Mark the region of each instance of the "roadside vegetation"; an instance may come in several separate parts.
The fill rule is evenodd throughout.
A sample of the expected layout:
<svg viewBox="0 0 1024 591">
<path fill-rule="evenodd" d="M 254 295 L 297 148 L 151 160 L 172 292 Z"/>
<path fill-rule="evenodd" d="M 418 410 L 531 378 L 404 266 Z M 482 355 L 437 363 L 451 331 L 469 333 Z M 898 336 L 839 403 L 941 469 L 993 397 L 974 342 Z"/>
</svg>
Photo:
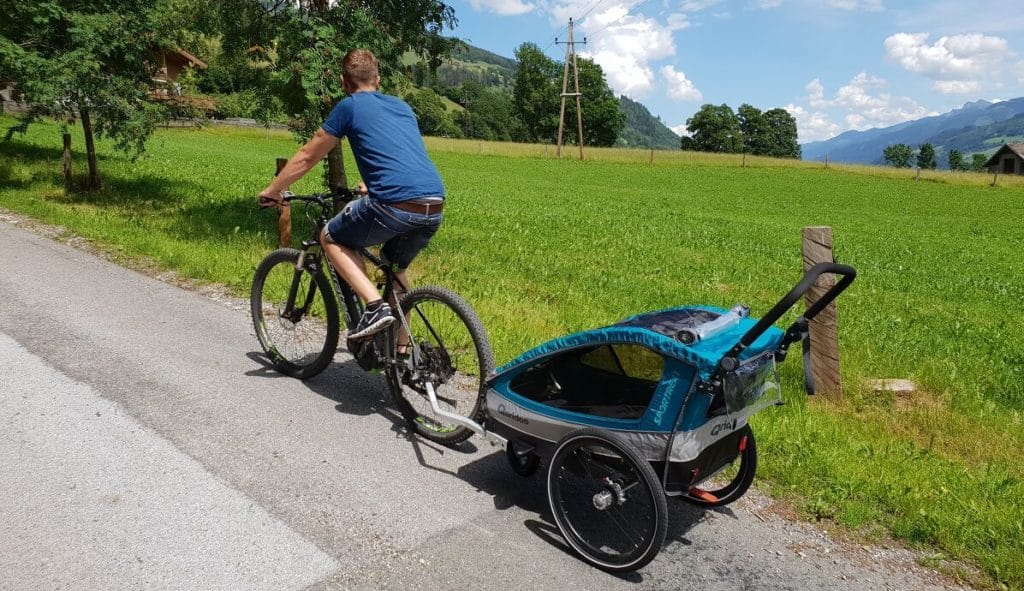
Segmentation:
<svg viewBox="0 0 1024 591">
<path fill-rule="evenodd" d="M 1019 252 L 1024 240 L 1024 183 L 1001 176 L 997 188 L 986 175 L 922 172 L 919 182 L 910 171 L 725 155 L 588 148 L 582 163 L 571 149 L 558 161 L 551 146 L 428 139 L 428 146 L 450 191 L 445 226 L 417 264 L 417 281 L 444 284 L 467 296 L 485 321 L 499 364 L 545 339 L 610 323 L 637 312 L 680 304 L 747 305 L 760 316 L 801 276 L 800 229 L 810 224 L 833 227 L 837 260 L 856 266 L 860 277 L 838 303 L 845 395 L 840 401 L 804 397 L 798 350 L 780 367 L 788 404 L 755 417 L 761 452 L 760 486 L 810 518 L 824 520 L 876 542 L 891 536 L 925 552 L 926 562 L 969 578 L 949 561 L 964 560 L 981 568 L 975 584 L 995 588 L 1024 589 L 1024 346 L 1024 259 Z M 0 207 L 66 228 L 126 260 L 143 260 L 200 281 L 222 284 L 245 298 L 257 262 L 277 242 L 275 215 L 257 209 L 253 197 L 273 173 L 275 158 L 292 155 L 296 145 L 288 133 L 218 128 L 156 131 L 145 156 L 133 163 L 102 141 L 97 148 L 105 173 L 103 191 L 64 193 L 57 125 L 42 122 L 0 146 Z M 918 384 L 917 392 L 905 395 L 872 392 L 867 379 L 906 378 Z M 313 173 L 293 189 L 297 192 L 319 190 L 323 176 Z M 350 183 L 356 170 L 345 149 Z M 296 239 L 305 238 L 296 210 Z M 10 127 L 16 120 L 0 117 L 0 127 Z M 258 348 L 255 338 L 239 354 Z"/>
</svg>

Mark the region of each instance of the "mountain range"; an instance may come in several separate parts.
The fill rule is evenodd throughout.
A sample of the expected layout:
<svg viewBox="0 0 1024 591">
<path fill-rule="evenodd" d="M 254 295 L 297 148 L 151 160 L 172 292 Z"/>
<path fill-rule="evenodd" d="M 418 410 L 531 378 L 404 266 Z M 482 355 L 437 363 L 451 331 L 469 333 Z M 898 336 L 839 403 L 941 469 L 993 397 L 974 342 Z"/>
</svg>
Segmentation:
<svg viewBox="0 0 1024 591">
<path fill-rule="evenodd" d="M 1004 144 L 1024 141 L 1024 97 L 999 102 L 975 101 L 947 113 L 906 122 L 888 127 L 859 131 L 848 131 L 828 140 L 802 144 L 803 160 L 823 160 L 827 157 L 830 161 L 861 164 L 885 164 L 883 152 L 887 146 L 900 143 L 907 144 L 916 149 L 920 144 L 931 143 L 935 148 L 939 166 L 943 168 L 947 165 L 949 152 L 955 148 L 968 158 L 974 153 L 992 154 Z"/>
</svg>

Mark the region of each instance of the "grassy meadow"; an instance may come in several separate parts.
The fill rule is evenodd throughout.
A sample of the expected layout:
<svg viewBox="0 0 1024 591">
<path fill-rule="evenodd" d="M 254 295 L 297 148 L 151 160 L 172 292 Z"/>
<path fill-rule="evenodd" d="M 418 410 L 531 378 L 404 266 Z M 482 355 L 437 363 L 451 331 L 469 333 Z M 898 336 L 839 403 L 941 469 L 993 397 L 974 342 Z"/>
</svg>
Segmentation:
<svg viewBox="0 0 1024 591">
<path fill-rule="evenodd" d="M 991 175 L 912 171 L 686 153 L 588 149 L 585 162 L 571 146 L 556 160 L 553 147 L 428 139 L 428 147 L 450 191 L 445 225 L 414 268 L 417 281 L 443 284 L 463 294 L 484 318 L 500 364 L 541 341 L 573 331 L 608 324 L 633 313 L 681 304 L 748 305 L 760 316 L 801 277 L 800 228 L 823 224 L 833 228 L 836 259 L 857 267 L 858 279 L 838 301 L 845 396 L 840 401 L 804 397 L 799 351 L 780 366 L 788 404 L 753 418 L 762 454 L 758 485 L 810 518 L 836 523 L 856 538 L 880 542 L 892 537 L 924 552 L 924 561 L 984 587 L 1024 589 L 1024 322 L 1024 180 L 1000 176 L 994 188 Z M 245 297 L 257 262 L 276 244 L 276 218 L 256 208 L 253 196 L 270 178 L 276 157 L 290 156 L 297 146 L 286 133 L 221 128 L 158 131 L 145 157 L 133 163 L 99 143 L 105 191 L 64 195 L 57 125 L 42 124 L 0 146 L 0 207 L 67 228 L 127 260 L 141 259 L 200 281 L 222 284 Z M 864 383 L 876 378 L 907 378 L 919 385 L 913 394 L 873 393 Z M 321 187 L 321 176 L 313 172 L 293 190 L 310 192 Z M 76 174 L 84 174 L 83 140 L 76 134 Z M 296 224 L 297 241 L 309 231 Z M 959 560 L 979 569 L 960 569 Z"/>
</svg>

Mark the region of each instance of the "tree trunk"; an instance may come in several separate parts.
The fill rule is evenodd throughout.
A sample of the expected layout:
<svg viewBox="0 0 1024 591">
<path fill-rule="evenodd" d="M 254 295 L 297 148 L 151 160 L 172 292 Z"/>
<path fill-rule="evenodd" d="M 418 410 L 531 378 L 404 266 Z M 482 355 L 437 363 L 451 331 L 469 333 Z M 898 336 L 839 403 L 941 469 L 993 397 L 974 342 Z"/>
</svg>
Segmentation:
<svg viewBox="0 0 1024 591">
<path fill-rule="evenodd" d="M 343 155 L 341 147 L 342 143 L 340 142 L 327 154 L 326 179 L 329 190 L 336 193 L 343 189 L 348 187 L 347 177 L 345 172 Z"/>
<path fill-rule="evenodd" d="M 70 194 L 73 190 L 72 167 L 71 138 L 71 134 L 66 132 L 63 135 L 63 169 L 65 193 Z"/>
<path fill-rule="evenodd" d="M 88 109 L 80 109 L 80 114 L 84 132 L 87 152 L 88 170 L 88 175 L 87 188 L 93 190 L 99 190 L 101 186 L 98 170 L 92 125 L 90 115 Z"/>
</svg>

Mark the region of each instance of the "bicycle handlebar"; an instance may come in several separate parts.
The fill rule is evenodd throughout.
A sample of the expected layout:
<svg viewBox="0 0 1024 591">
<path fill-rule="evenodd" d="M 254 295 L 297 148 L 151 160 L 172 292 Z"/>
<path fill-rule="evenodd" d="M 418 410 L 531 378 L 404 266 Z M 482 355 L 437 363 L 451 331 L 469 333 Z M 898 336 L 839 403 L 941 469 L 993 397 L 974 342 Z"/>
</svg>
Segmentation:
<svg viewBox="0 0 1024 591">
<path fill-rule="evenodd" d="M 328 205 L 328 199 L 335 200 L 341 198 L 346 202 L 354 200 L 365 194 L 358 191 L 358 189 L 348 188 L 343 188 L 337 191 L 329 191 L 321 193 L 316 193 L 308 195 L 296 195 L 288 191 L 281 191 L 281 199 L 277 200 L 270 197 L 262 196 L 258 198 L 258 204 L 261 209 L 266 209 L 274 207 L 284 207 L 293 201 L 299 201 L 309 203 L 316 203 L 322 206 Z"/>
</svg>

